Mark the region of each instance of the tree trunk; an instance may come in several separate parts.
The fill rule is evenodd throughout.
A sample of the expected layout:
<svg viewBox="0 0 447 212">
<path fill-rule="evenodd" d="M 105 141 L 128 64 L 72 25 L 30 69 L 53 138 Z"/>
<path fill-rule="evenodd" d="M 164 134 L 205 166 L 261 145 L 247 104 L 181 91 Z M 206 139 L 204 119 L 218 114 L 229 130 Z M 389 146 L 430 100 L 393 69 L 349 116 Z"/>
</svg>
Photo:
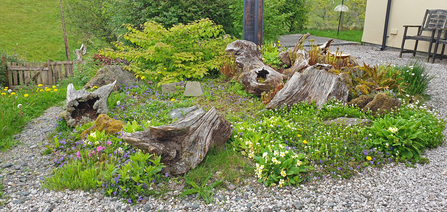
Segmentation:
<svg viewBox="0 0 447 212">
<path fill-rule="evenodd" d="M 295 72 L 293 76 L 285 85 L 283 89 L 279 91 L 265 108 L 272 109 L 278 108 L 284 105 L 290 106 L 299 102 L 310 102 L 315 101 L 318 109 L 321 109 L 322 105 L 329 101 L 331 99 L 335 99 L 340 100 L 345 103 L 347 102 L 349 92 L 348 87 L 344 84 L 339 76 L 327 71 L 333 67 L 326 64 L 317 64 L 307 68 L 303 73 Z"/>
<path fill-rule="evenodd" d="M 162 156 L 162 162 L 166 165 L 169 172 L 174 175 L 179 175 L 185 173 L 191 169 L 194 169 L 204 158 L 210 148 L 217 146 L 223 146 L 228 140 L 231 135 L 233 130 L 229 122 L 225 120 L 222 116 L 218 114 L 214 107 L 206 113 L 201 107 L 194 110 L 176 122 L 169 125 L 154 127 L 150 127 L 150 129 L 145 131 L 130 133 L 126 133 L 122 136 L 123 140 L 145 152 Z"/>
<path fill-rule="evenodd" d="M 225 51 L 232 54 L 236 58 L 236 62 L 243 70 L 242 77 L 242 82 L 245 86 L 245 88 L 249 93 L 254 94 L 260 96 L 263 92 L 267 92 L 271 90 L 276 86 L 283 82 L 287 77 L 284 75 L 276 71 L 272 68 L 264 64 L 261 60 L 262 55 L 259 51 L 257 46 L 253 42 L 244 40 L 239 40 L 229 43 Z"/>
<path fill-rule="evenodd" d="M 76 91 L 73 84 L 69 84 L 67 88 L 67 107 L 66 112 L 64 117 L 67 122 L 67 125 L 72 127 L 93 121 L 95 121 L 99 114 L 107 114 L 108 110 L 108 98 L 113 90 L 115 85 L 116 81 L 112 83 L 104 86 L 103 86 L 92 92 L 87 91 L 84 89 Z"/>
</svg>

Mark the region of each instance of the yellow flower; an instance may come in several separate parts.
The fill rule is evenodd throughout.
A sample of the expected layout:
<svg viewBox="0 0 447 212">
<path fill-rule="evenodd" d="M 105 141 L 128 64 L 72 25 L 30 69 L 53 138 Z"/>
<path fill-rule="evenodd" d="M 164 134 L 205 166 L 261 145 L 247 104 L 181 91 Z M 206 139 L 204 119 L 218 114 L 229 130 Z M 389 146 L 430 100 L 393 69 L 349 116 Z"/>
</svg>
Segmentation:
<svg viewBox="0 0 447 212">
<path fill-rule="evenodd" d="M 161 72 L 158 72 L 158 74 L 161 74 Z"/>
<path fill-rule="evenodd" d="M 305 144 L 307 144 L 307 141 L 305 140 L 302 142 Z"/>
<path fill-rule="evenodd" d="M 164 70 L 167 70 L 165 67 Z"/>
<path fill-rule="evenodd" d="M 366 158 L 369 162 L 370 161 L 372 160 L 371 156 L 367 156 Z"/>
<path fill-rule="evenodd" d="M 30 96 L 28 94 L 24 94 L 25 99 L 26 98 Z"/>
<path fill-rule="evenodd" d="M 175 101 L 175 99 L 171 99 L 171 101 Z"/>
<path fill-rule="evenodd" d="M 6 93 L 2 92 L 1 95 L 6 95 Z"/>
<path fill-rule="evenodd" d="M 12 91 L 11 95 L 15 95 L 17 93 L 13 92 Z"/>
<path fill-rule="evenodd" d="M 59 90 L 58 89 L 54 89 L 55 92 Z"/>
<path fill-rule="evenodd" d="M 5 87 L 4 90 L 7 91 L 8 89 L 8 87 Z"/>
<path fill-rule="evenodd" d="M 142 75 L 141 80 L 144 80 L 145 78 L 145 76 L 143 76 Z"/>
<path fill-rule="evenodd" d="M 297 136 L 298 138 L 302 136 L 300 135 L 299 133 Z"/>
<path fill-rule="evenodd" d="M 43 85 L 42 84 L 38 84 L 38 87 L 42 87 Z"/>
<path fill-rule="evenodd" d="M 93 89 L 97 89 L 98 87 L 97 86 L 93 86 Z"/>
<path fill-rule="evenodd" d="M 279 39 L 278 42 L 279 43 L 280 43 Z"/>
<path fill-rule="evenodd" d="M 54 84 L 52 87 L 53 89 L 57 87 L 55 86 Z"/>
<path fill-rule="evenodd" d="M 42 92 L 45 90 L 41 89 L 38 91 Z"/>
</svg>

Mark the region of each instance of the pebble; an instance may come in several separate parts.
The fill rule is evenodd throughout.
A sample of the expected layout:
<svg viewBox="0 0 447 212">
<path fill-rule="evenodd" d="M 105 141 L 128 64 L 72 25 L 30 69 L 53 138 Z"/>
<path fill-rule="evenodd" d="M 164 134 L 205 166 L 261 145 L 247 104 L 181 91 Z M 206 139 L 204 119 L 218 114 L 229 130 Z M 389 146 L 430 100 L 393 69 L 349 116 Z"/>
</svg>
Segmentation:
<svg viewBox="0 0 447 212">
<path fill-rule="evenodd" d="M 164 200 L 152 196 L 144 197 L 145 204 L 127 205 L 121 199 L 97 196 L 102 192 L 76 190 L 54 191 L 41 188 L 41 184 L 50 173 L 55 155 L 40 155 L 45 149 L 45 138 L 52 130 L 55 124 L 55 118 L 61 111 L 61 107 L 51 107 L 43 115 L 29 122 L 21 134 L 15 137 L 22 139 L 20 144 L 5 152 L 0 152 L 0 160 L 2 164 L 0 172 L 0 178 L 5 186 L 4 191 L 4 206 L 0 206 L 0 211 L 111 211 L 187 211 L 193 209 L 199 211 L 310 211 L 440 211 L 447 211 L 447 178 L 445 174 L 447 165 L 447 145 L 443 145 L 437 148 L 427 150 L 423 156 L 431 161 L 427 164 L 416 164 L 414 169 L 407 167 L 403 164 L 389 164 L 381 170 L 368 169 L 361 172 L 350 179 L 343 180 L 327 178 L 323 180 L 309 182 L 296 187 L 274 188 L 262 186 L 254 177 L 248 177 L 237 185 L 227 184 L 225 189 L 214 191 L 215 199 L 213 203 L 207 204 L 191 195 L 182 199 L 175 195 Z M 438 60 L 435 64 L 425 63 L 430 74 L 435 77 L 429 85 L 427 91 L 432 97 L 429 103 L 445 117 L 447 110 L 447 60 Z M 393 50 L 377 51 L 375 46 L 343 46 L 339 49 L 372 65 L 390 62 L 394 64 L 405 64 L 415 59 L 406 53 L 402 58 L 398 58 L 398 52 Z M 417 57 L 422 61 L 423 57 Z M 443 132 L 447 136 L 447 130 Z M 179 193 L 183 192 L 178 188 Z M 19 163 L 20 167 L 16 169 Z"/>
</svg>

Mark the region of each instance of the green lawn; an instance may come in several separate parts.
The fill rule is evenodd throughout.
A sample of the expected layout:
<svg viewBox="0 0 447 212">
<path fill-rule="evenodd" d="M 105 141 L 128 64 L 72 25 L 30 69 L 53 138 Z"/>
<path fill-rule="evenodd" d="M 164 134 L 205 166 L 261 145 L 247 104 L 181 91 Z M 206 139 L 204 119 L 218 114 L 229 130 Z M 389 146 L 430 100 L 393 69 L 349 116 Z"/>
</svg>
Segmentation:
<svg viewBox="0 0 447 212">
<path fill-rule="evenodd" d="M 50 59 L 55 61 L 66 60 L 60 10 L 58 0 L 0 0 L 0 51 L 5 51 L 11 55 L 17 43 L 18 45 L 15 53 L 26 58 L 29 62 L 34 60 L 42 62 Z M 69 34 L 68 39 L 70 48 L 71 60 L 75 57 L 73 50 L 80 47 L 80 43 L 76 41 Z"/>
<path fill-rule="evenodd" d="M 349 41 L 361 42 L 363 31 L 359 30 L 352 30 L 340 31 L 338 37 L 337 34 L 337 30 L 318 30 L 312 29 L 314 30 L 304 30 L 296 34 L 304 34 L 308 32 L 312 35 L 316 36 L 332 38 L 344 40 Z"/>
</svg>

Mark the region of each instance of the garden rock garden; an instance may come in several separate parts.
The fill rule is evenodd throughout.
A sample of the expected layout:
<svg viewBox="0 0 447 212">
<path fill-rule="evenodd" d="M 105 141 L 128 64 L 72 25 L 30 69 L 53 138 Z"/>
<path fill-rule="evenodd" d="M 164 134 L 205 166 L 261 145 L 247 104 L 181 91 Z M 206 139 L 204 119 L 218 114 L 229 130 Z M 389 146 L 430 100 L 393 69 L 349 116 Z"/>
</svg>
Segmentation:
<svg viewBox="0 0 447 212">
<path fill-rule="evenodd" d="M 390 51 L 378 53 L 367 46 L 330 47 L 331 41 L 322 46 L 303 47 L 303 42 L 310 35 L 304 35 L 293 49 L 285 49 L 278 42 L 266 44 L 260 47 L 249 41 L 237 40 L 224 34 L 222 28 L 205 19 L 186 25 L 176 25 L 168 30 L 154 22 L 148 22 L 140 29 L 130 27 L 125 42 L 116 42 L 116 49 L 102 49 L 101 56 L 125 62 L 121 64 L 136 80 L 123 82 L 98 75 L 107 70 L 123 69 L 106 66 L 99 71 L 92 65 L 91 72 L 97 72 L 96 80 L 77 85 L 75 78 L 59 87 L 36 86 L 1 96 L 0 103 L 12 105 L 19 118 L 22 110 L 32 110 L 35 99 L 60 95 L 67 99 L 62 105 L 47 109 L 43 115 L 30 121 L 22 132 L 13 137 L 21 143 L 1 154 L 2 168 L 0 177 L 4 186 L 1 210 L 8 211 L 282 211 L 352 211 L 403 210 L 440 211 L 447 209 L 447 162 L 443 156 L 447 154 L 446 139 L 446 65 L 413 62 L 410 58 L 397 59 L 398 52 Z M 186 95 L 187 84 L 196 85 L 199 94 Z M 25 105 L 18 108 L 17 103 Z"/>
</svg>

